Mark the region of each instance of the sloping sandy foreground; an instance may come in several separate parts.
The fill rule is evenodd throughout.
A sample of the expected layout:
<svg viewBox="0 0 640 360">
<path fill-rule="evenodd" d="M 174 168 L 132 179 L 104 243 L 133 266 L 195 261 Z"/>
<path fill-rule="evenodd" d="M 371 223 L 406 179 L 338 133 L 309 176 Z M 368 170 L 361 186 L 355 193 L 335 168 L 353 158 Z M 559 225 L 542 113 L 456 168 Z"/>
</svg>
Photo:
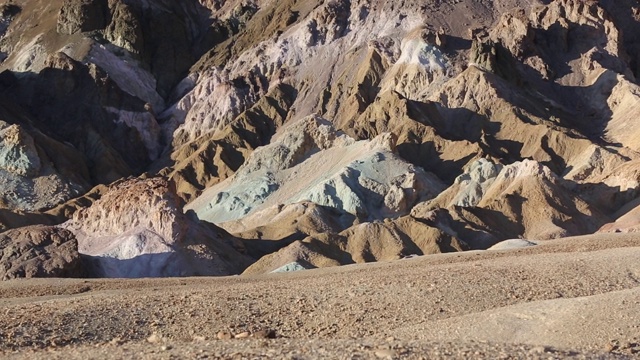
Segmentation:
<svg viewBox="0 0 640 360">
<path fill-rule="evenodd" d="M 0 357 L 5 358 L 296 358 L 517 358 L 640 358 L 640 234 L 608 234 L 550 241 L 535 247 L 517 250 L 446 254 L 379 263 L 249 277 L 119 280 L 35 280 L 0 283 Z M 221 332 L 239 335 L 235 339 L 217 340 Z M 274 330 L 277 339 L 267 339 L 261 329 Z"/>
</svg>

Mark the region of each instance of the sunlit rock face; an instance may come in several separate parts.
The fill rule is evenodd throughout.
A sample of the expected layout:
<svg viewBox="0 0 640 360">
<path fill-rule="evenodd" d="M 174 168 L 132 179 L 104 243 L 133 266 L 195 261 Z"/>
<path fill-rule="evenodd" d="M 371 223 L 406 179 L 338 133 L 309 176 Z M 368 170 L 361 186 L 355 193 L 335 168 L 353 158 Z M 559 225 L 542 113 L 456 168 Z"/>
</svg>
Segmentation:
<svg viewBox="0 0 640 360">
<path fill-rule="evenodd" d="M 234 248 L 233 238 L 221 229 L 201 223 L 193 215 L 185 214 L 182 210 L 181 200 L 176 196 L 175 191 L 164 179 L 132 180 L 120 182 L 111 186 L 108 192 L 88 208 L 75 213 L 72 219 L 60 226 L 75 234 L 78 240 L 78 250 L 84 257 L 89 270 L 94 276 L 135 278 L 142 277 L 206 276 L 230 275 L 241 272 L 248 264 L 248 259 Z"/>
</svg>

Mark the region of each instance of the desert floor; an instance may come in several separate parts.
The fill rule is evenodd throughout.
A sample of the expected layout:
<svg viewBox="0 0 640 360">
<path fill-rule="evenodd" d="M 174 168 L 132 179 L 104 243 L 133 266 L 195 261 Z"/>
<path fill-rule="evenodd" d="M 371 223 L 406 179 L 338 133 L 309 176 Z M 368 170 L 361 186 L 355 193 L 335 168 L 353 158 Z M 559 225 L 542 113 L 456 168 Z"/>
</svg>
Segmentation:
<svg viewBox="0 0 640 360">
<path fill-rule="evenodd" d="M 295 359 L 420 358 L 563 358 L 569 356 L 580 358 L 632 358 L 640 356 L 640 234 L 609 234 L 548 241 L 536 247 L 515 250 L 460 253 L 418 257 L 396 261 L 247 277 L 118 280 L 46 279 L 0 282 L 0 358 L 84 359 L 89 358 L 285 358 Z"/>
</svg>

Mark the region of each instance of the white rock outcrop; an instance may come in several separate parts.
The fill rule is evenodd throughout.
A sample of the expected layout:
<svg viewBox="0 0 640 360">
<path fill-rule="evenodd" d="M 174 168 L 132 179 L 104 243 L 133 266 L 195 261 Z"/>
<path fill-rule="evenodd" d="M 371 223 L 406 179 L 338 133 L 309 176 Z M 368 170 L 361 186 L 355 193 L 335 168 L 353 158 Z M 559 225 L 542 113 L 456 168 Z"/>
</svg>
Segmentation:
<svg viewBox="0 0 640 360">
<path fill-rule="evenodd" d="M 230 244 L 231 236 L 219 228 L 209 227 L 197 221 L 193 216 L 183 213 L 180 200 L 166 180 L 156 178 L 147 180 L 128 180 L 111 185 L 110 190 L 90 207 L 75 213 L 72 219 L 61 226 L 74 233 L 78 241 L 78 251 L 86 257 L 90 273 L 97 277 L 122 278 L 193 276 L 203 275 L 214 276 L 236 274 L 241 272 L 249 263 L 247 258 L 237 252 Z"/>
</svg>

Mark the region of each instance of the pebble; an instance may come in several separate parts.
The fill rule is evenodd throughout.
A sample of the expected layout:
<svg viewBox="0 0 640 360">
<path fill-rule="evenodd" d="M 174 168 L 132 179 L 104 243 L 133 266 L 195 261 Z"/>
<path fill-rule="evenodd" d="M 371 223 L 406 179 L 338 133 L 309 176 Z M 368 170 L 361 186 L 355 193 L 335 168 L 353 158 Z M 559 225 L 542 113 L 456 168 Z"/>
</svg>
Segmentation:
<svg viewBox="0 0 640 360">
<path fill-rule="evenodd" d="M 161 337 L 156 333 L 154 333 L 146 339 L 150 343 L 157 343 L 161 341 Z"/>
<path fill-rule="evenodd" d="M 232 338 L 232 336 L 230 333 L 221 331 L 217 333 L 216 338 L 219 340 L 228 340 Z"/>
<path fill-rule="evenodd" d="M 388 349 L 386 350 L 379 350 L 375 351 L 375 356 L 379 358 L 386 359 L 390 359 L 394 358 L 396 354 L 395 351 Z"/>
<path fill-rule="evenodd" d="M 243 333 L 236 334 L 234 337 L 237 339 L 247 338 L 251 335 L 250 334 L 249 332 L 241 332 Z"/>
<path fill-rule="evenodd" d="M 605 345 L 605 352 L 613 352 L 616 348 L 615 344 L 609 343 Z"/>
</svg>

